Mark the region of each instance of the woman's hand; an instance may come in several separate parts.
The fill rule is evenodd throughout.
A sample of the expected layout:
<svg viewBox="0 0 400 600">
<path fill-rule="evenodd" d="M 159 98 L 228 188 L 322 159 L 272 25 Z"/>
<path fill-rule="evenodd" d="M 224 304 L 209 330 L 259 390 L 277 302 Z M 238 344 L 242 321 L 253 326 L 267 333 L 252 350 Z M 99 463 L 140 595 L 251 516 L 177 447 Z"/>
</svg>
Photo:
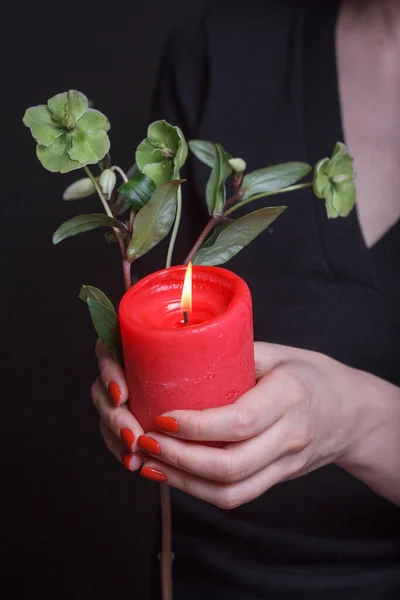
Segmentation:
<svg viewBox="0 0 400 600">
<path fill-rule="evenodd" d="M 383 420 L 384 403 L 377 401 L 376 382 L 382 382 L 397 394 L 396 399 L 400 400 L 397 388 L 368 374 L 348 367 L 323 355 L 309 351 L 257 342 L 255 346 L 257 378 L 257 385 L 231 405 L 200 411 L 174 411 L 157 418 L 158 431 L 139 437 L 138 444 L 147 455 L 141 474 L 146 477 L 161 481 L 222 508 L 232 509 L 252 500 L 279 482 L 301 476 L 330 462 L 351 462 L 364 440 L 376 435 L 377 427 Z M 219 448 L 193 443 L 193 439 L 201 442 L 224 441 L 227 446 Z M 398 446 L 390 449 L 397 455 Z"/>
<path fill-rule="evenodd" d="M 137 439 L 143 432 L 139 424 L 129 410 L 126 403 L 128 398 L 128 389 L 123 370 L 115 361 L 102 342 L 99 340 L 96 345 L 96 353 L 98 361 L 100 374 L 92 386 L 91 393 L 93 403 L 100 415 L 100 430 L 106 445 L 109 449 L 125 466 L 128 470 L 135 471 L 141 467 L 143 462 L 143 452 L 137 452 Z"/>
</svg>

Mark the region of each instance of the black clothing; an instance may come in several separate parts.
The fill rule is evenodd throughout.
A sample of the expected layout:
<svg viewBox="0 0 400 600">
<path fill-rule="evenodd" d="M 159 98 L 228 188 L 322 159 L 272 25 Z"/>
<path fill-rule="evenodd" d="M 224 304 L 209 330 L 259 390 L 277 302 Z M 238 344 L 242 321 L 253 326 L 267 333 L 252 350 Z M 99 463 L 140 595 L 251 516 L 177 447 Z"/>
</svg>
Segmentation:
<svg viewBox="0 0 400 600">
<path fill-rule="evenodd" d="M 344 141 L 336 77 L 334 32 L 338 9 L 337 2 L 265 1 L 234 2 L 213 0 L 194 24 L 187 22 L 168 45 L 156 94 L 155 116 L 181 126 L 186 136 L 221 142 L 233 156 L 243 156 L 251 170 L 283 161 L 303 160 L 312 164 L 331 153 L 336 141 Z M 216 598 L 223 600 L 298 599 L 316 600 L 400 598 L 400 510 L 333 464 L 303 477 L 277 485 L 252 502 L 232 511 L 224 511 L 173 489 L 174 563 L 174 599 L 181 600 Z M 253 209 L 272 204 L 288 204 L 288 210 L 261 236 L 226 265 L 247 281 L 253 294 L 255 339 L 315 350 L 400 385 L 400 240 L 398 223 L 371 249 L 366 248 L 355 209 L 347 219 L 327 220 L 324 203 L 307 190 L 255 201 Z M 186 230 L 193 240 L 204 218 L 203 205 L 190 195 L 204 195 L 208 168 L 191 161 L 188 174 L 197 189 L 185 192 Z M 158 564 L 154 567 L 154 578 L 158 578 Z"/>
</svg>

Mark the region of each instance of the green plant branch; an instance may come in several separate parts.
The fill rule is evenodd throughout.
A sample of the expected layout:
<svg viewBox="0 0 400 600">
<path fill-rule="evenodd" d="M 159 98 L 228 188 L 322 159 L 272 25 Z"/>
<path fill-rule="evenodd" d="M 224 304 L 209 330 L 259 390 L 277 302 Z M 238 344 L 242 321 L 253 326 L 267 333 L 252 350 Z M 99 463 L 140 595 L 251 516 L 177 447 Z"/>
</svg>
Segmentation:
<svg viewBox="0 0 400 600">
<path fill-rule="evenodd" d="M 96 179 L 93 175 L 88 167 L 84 165 L 84 169 L 86 173 L 91 180 L 93 184 L 102 203 L 105 211 L 108 216 L 115 218 L 108 203 Z M 120 232 L 117 228 L 112 228 L 118 241 L 120 247 L 121 255 L 124 262 L 126 255 L 126 249 L 125 244 Z"/>
<path fill-rule="evenodd" d="M 226 217 L 236 210 L 248 204 L 249 203 L 261 198 L 283 193 L 297 190 L 312 186 L 314 184 L 311 182 L 302 183 L 294 185 L 274 191 L 268 192 L 264 192 L 253 196 L 235 204 L 228 209 L 228 210 L 224 212 L 224 217 Z"/>
<path fill-rule="evenodd" d="M 118 166 L 115 165 L 111 167 L 112 172 L 113 171 L 117 171 L 120 175 L 124 182 L 125 183 L 127 183 L 129 180 L 127 176 L 123 170 Z"/>
<path fill-rule="evenodd" d="M 170 268 L 172 261 L 172 256 L 177 237 L 180 223 L 181 219 L 182 209 L 182 191 L 180 186 L 177 191 L 177 204 L 176 215 L 173 230 L 171 236 L 167 255 L 166 264 L 166 268 Z"/>
</svg>

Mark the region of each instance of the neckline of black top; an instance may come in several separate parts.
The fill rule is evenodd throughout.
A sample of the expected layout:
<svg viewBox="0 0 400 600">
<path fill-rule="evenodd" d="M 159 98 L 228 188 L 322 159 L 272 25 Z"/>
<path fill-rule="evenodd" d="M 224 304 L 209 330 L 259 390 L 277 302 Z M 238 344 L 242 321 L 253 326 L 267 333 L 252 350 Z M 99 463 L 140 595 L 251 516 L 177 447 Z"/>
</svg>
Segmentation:
<svg viewBox="0 0 400 600">
<path fill-rule="evenodd" d="M 321 19 L 319 12 L 311 2 L 305 19 L 304 30 L 303 77 L 304 87 L 304 122 L 307 153 L 310 164 L 314 164 L 331 151 L 337 141 L 345 141 L 341 113 L 337 68 L 335 35 L 340 5 L 338 0 L 324 6 L 324 19 Z M 320 241 L 328 267 L 334 280 L 340 283 L 362 285 L 379 290 L 381 289 L 378 274 L 373 257 L 375 249 L 384 241 L 388 232 L 371 248 L 367 247 L 362 233 L 356 207 L 347 218 L 327 219 L 323 201 L 316 199 L 314 203 L 319 232 L 321 237 Z M 330 140 L 330 148 L 326 147 L 326 140 Z"/>
</svg>

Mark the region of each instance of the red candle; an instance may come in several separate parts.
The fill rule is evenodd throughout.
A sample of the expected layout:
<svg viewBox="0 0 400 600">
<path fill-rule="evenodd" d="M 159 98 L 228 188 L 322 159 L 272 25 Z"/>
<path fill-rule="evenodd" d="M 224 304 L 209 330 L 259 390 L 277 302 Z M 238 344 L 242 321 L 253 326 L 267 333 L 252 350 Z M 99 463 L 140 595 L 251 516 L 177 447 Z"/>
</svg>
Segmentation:
<svg viewBox="0 0 400 600">
<path fill-rule="evenodd" d="M 186 278 L 185 289 L 187 293 L 182 297 L 186 267 L 178 266 L 154 273 L 141 280 L 126 292 L 120 303 L 119 316 L 126 375 L 129 388 L 129 407 L 145 431 L 155 430 L 154 417 L 175 409 L 204 409 L 224 405 L 234 401 L 255 384 L 255 375 L 251 295 L 248 286 L 240 277 L 229 271 L 218 267 L 193 266 L 193 284 Z"/>
</svg>

